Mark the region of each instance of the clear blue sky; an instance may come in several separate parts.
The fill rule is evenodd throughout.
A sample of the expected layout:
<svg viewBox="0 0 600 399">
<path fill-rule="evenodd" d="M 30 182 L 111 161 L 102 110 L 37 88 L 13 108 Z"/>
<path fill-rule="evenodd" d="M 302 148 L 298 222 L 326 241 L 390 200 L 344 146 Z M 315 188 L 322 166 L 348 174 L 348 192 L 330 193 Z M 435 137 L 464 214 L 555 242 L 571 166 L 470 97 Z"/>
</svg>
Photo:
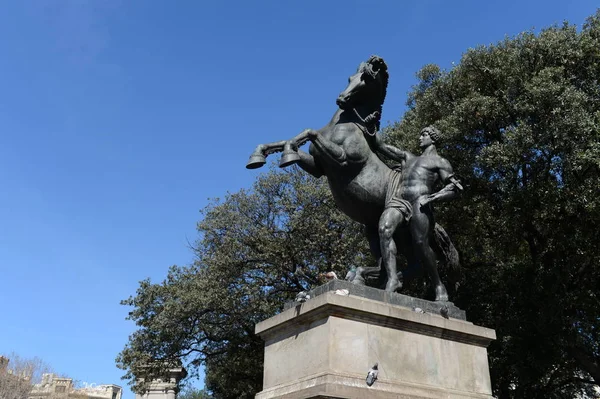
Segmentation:
<svg viewBox="0 0 600 399">
<path fill-rule="evenodd" d="M 118 302 L 134 293 L 141 279 L 162 280 L 169 265 L 190 263 L 192 255 L 186 244 L 196 238 L 195 225 L 207 200 L 251 185 L 258 172 L 244 169 L 249 154 L 258 143 L 290 138 L 305 128 L 323 126 L 335 110 L 335 98 L 359 63 L 375 53 L 387 60 L 391 77 L 382 121 L 399 120 L 416 71 L 427 62 L 449 68 L 468 47 L 495 42 L 531 28 L 540 28 L 567 20 L 580 26 L 599 4 L 595 1 L 442 1 L 350 1 L 310 0 L 296 1 L 23 0 L 2 2 L 0 17 L 0 353 L 16 352 L 25 357 L 39 356 L 57 370 L 83 382 L 124 384 L 113 361 L 135 326 L 124 320 L 128 310 Z M 125 399 L 134 398 L 126 387 Z"/>
</svg>

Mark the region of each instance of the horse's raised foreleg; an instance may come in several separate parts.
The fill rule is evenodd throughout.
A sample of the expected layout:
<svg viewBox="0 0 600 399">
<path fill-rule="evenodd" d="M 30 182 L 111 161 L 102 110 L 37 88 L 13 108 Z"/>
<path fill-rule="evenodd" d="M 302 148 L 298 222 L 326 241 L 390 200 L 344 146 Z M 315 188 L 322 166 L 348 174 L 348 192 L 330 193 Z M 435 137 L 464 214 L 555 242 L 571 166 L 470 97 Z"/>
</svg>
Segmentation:
<svg viewBox="0 0 600 399">
<path fill-rule="evenodd" d="M 326 138 L 316 130 L 310 129 L 306 129 L 297 136 L 287 142 L 284 147 L 282 159 L 280 163 L 280 167 L 286 167 L 301 160 L 298 154 L 298 147 L 310 140 L 319 151 L 322 154 L 331 161 L 343 166 L 347 164 L 346 153 L 343 147 Z"/>
<path fill-rule="evenodd" d="M 346 152 L 343 147 L 326 138 L 326 137 L 318 133 L 317 135 L 315 131 L 309 132 L 309 138 L 317 149 L 322 154 L 331 161 L 340 165 L 341 166 L 345 166 L 347 163 L 347 157 Z"/>
<path fill-rule="evenodd" d="M 298 148 L 309 140 L 308 135 L 305 131 L 291 140 L 287 140 L 265 144 L 258 145 L 250 157 L 246 167 L 248 169 L 254 169 L 262 167 L 266 162 L 266 157 L 270 154 L 283 151 L 284 153 L 280 162 L 280 167 L 285 167 L 290 165 L 296 163 L 305 171 L 317 178 L 321 177 L 324 173 L 315 161 L 314 157 Z"/>
<path fill-rule="evenodd" d="M 287 141 L 283 140 L 285 141 L 274 142 L 266 144 L 261 144 L 257 146 L 253 153 L 252 153 L 246 166 L 247 169 L 254 169 L 262 167 L 266 162 L 266 157 L 270 154 L 283 151 L 284 147 Z"/>
<path fill-rule="evenodd" d="M 291 165 L 297 163 L 303 159 L 299 153 L 299 147 L 309 141 L 313 135 L 318 135 L 318 132 L 311 129 L 306 129 L 298 135 L 291 139 L 286 142 L 283 149 L 283 153 L 282 157 L 280 161 L 280 167 L 284 168 Z M 305 155 L 310 157 L 310 155 L 305 153 Z"/>
<path fill-rule="evenodd" d="M 319 165 L 318 165 L 313 156 L 299 149 L 297 152 L 300 158 L 297 162 L 298 166 L 299 166 L 306 172 L 317 178 L 319 178 L 325 174 Z"/>
</svg>

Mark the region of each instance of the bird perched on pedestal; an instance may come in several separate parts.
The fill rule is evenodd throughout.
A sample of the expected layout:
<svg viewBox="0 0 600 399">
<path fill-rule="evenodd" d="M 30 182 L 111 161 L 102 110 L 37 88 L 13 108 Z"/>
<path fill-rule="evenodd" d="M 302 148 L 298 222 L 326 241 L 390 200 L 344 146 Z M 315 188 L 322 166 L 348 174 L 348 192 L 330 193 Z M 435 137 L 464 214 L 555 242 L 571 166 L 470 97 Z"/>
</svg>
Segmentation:
<svg viewBox="0 0 600 399">
<path fill-rule="evenodd" d="M 320 274 L 319 277 L 327 282 L 334 280 L 338 280 L 338 277 L 336 273 L 332 271 L 329 272 Z"/>
<path fill-rule="evenodd" d="M 352 266 L 352 267 L 347 273 L 344 280 L 352 282 L 356 276 L 357 272 L 357 268 L 354 266 Z"/>
<path fill-rule="evenodd" d="M 449 318 L 449 309 L 447 305 L 445 305 L 440 309 L 440 313 L 442 316 L 443 317 L 447 319 Z"/>
<path fill-rule="evenodd" d="M 368 386 L 372 386 L 377 379 L 378 375 L 378 363 L 375 363 L 374 365 L 369 371 L 366 377 L 366 383 Z"/>
<path fill-rule="evenodd" d="M 310 295 L 305 291 L 301 291 L 296 295 L 295 300 L 295 302 L 299 302 L 301 303 L 306 302 L 309 298 L 310 300 Z"/>
</svg>

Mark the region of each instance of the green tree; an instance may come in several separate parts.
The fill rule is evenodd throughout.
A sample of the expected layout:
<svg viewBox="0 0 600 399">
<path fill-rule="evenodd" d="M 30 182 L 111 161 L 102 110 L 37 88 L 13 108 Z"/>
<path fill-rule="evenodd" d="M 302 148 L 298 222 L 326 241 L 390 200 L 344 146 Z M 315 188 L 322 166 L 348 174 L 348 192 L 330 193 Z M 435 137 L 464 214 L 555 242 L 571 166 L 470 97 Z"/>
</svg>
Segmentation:
<svg viewBox="0 0 600 399">
<path fill-rule="evenodd" d="M 419 81 L 409 95 L 408 110 L 401 121 L 387 131 L 388 138 L 400 147 L 416 149 L 416 138 L 421 127 L 433 124 L 446 133 L 446 142 L 439 146 L 441 154 L 449 159 L 467 187 L 461 199 L 439 209 L 437 215 L 461 252 L 464 281 L 455 299 L 474 323 L 495 328 L 499 339 L 489 348 L 494 394 L 501 398 L 569 398 L 600 383 L 600 301 L 598 296 L 600 270 L 600 11 L 579 30 L 568 24 L 548 28 L 538 33 L 526 32 L 493 45 L 469 49 L 452 69 L 445 72 L 435 65 L 426 65 L 417 75 Z"/>
<path fill-rule="evenodd" d="M 459 249 L 464 275 L 453 301 L 466 310 L 470 321 L 496 329 L 498 337 L 489 350 L 493 389 L 497 398 L 575 398 L 600 382 L 600 301 L 598 297 L 600 265 L 600 13 L 595 14 L 579 31 L 572 25 L 550 27 L 538 33 L 528 32 L 492 45 L 468 50 L 457 65 L 447 72 L 432 64 L 423 68 L 409 96 L 408 110 L 401 121 L 388 129 L 386 135 L 395 145 L 418 152 L 416 136 L 421 128 L 432 123 L 446 133 L 446 141 L 438 146 L 441 154 L 450 160 L 466 187 L 462 198 L 439 206 L 435 213 Z M 318 274 L 332 269 L 341 274 L 351 265 L 362 265 L 371 261 L 359 226 L 340 213 L 334 206 L 325 182 L 295 171 L 259 176 L 252 190 L 231 194 L 207 207 L 198 226 L 200 238 L 194 247 L 198 259 L 190 266 L 173 266 L 163 282 L 142 281 L 136 294 L 122 303 L 132 307 L 129 316 L 139 327 L 117 359 L 130 381 L 148 371 L 152 360 L 171 362 L 181 359 L 190 370 L 205 365 L 207 388 L 215 398 L 251 398 L 261 387 L 263 342 L 253 334 L 254 324 L 274 314 L 299 291 L 318 284 Z"/>
<path fill-rule="evenodd" d="M 177 395 L 177 399 L 209 399 L 213 398 L 204 390 L 201 390 L 193 388 L 187 388 L 182 391 Z"/>
<path fill-rule="evenodd" d="M 318 274 L 332 270 L 342 276 L 350 265 L 362 266 L 371 259 L 360 227 L 335 208 L 326 181 L 317 180 L 294 168 L 285 172 L 272 172 L 258 177 L 253 189 L 227 195 L 224 200 L 211 203 L 203 212 L 203 218 L 198 224 L 199 239 L 194 248 L 196 259 L 191 266 L 172 266 L 165 280 L 159 283 L 142 281 L 136 295 L 122 302 L 134 308 L 128 315 L 139 327 L 117 359 L 118 365 L 127 371 L 126 377 L 134 384 L 134 378 L 160 372 L 160 365 L 183 360 L 191 374 L 202 364 L 205 368 L 206 387 L 215 398 L 251 398 L 262 389 L 262 371 L 263 341 L 253 333 L 255 324 L 277 313 L 286 301 L 292 300 L 298 292 L 320 284 Z"/>
</svg>

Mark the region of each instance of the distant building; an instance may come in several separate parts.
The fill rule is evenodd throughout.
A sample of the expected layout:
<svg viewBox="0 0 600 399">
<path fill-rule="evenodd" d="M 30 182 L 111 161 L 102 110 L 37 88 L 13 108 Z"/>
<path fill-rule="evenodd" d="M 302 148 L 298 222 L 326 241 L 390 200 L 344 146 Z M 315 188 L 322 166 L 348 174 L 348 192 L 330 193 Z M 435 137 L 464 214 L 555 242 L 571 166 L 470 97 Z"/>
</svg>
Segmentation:
<svg viewBox="0 0 600 399">
<path fill-rule="evenodd" d="M 79 388 L 74 387 L 72 379 L 68 378 L 59 377 L 51 373 L 43 374 L 42 380 L 39 384 L 35 384 L 30 394 L 29 399 L 121 399 L 122 395 L 122 387 L 115 385 L 99 385 L 91 387 Z"/>
<path fill-rule="evenodd" d="M 4 389 L 0 394 L 0 399 L 6 399 L 6 396 L 22 398 L 28 395 L 29 399 L 122 399 L 122 387 L 115 385 L 102 385 L 80 388 L 75 387 L 71 378 L 60 377 L 51 373 L 47 373 L 43 374 L 41 382 L 37 384 L 31 385 L 31 374 L 36 370 L 17 366 L 16 370 L 10 368 L 8 357 L 0 356 L 0 388 Z"/>
</svg>

